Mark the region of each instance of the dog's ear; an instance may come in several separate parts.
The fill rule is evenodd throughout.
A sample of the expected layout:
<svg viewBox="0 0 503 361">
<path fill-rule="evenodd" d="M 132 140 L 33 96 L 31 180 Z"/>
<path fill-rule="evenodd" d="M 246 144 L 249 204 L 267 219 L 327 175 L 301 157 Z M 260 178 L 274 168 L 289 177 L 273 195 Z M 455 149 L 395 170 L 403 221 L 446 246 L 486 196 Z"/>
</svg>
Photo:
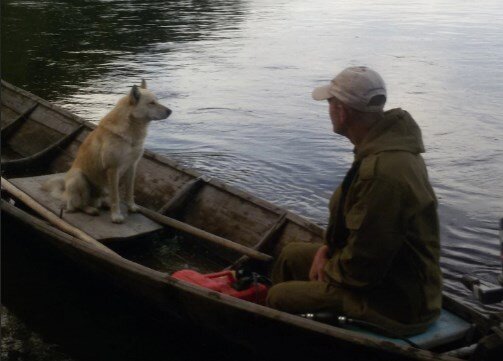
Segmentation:
<svg viewBox="0 0 503 361">
<path fill-rule="evenodd" d="M 129 97 L 130 97 L 130 103 L 133 105 L 137 104 L 140 98 L 141 94 L 139 89 L 138 86 L 134 85 L 131 90 Z"/>
<path fill-rule="evenodd" d="M 147 89 L 147 85 L 145 79 L 142 79 L 141 82 L 141 88 L 143 89 Z"/>
</svg>

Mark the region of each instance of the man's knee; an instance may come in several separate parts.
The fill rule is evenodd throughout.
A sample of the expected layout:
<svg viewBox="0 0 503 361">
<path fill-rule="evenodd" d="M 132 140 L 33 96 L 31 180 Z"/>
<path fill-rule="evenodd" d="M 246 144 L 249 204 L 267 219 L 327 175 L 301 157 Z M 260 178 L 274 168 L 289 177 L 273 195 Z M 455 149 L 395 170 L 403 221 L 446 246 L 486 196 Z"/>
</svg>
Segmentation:
<svg viewBox="0 0 503 361">
<path fill-rule="evenodd" d="M 289 259 L 294 259 L 305 256 L 306 250 L 305 252 L 306 247 L 310 247 L 312 244 L 304 242 L 293 242 L 288 244 L 282 249 L 281 256 L 285 257 Z"/>
<path fill-rule="evenodd" d="M 284 282 L 275 285 L 271 287 L 268 291 L 266 301 L 267 306 L 280 310 L 284 310 L 283 306 L 288 297 L 288 293 L 286 283 Z"/>
<path fill-rule="evenodd" d="M 295 268 L 299 267 L 303 267 L 310 266 L 316 252 L 320 246 L 319 244 L 315 244 L 303 242 L 294 242 L 285 246 L 280 254 L 279 259 L 284 262 L 288 262 L 288 264 Z"/>
<path fill-rule="evenodd" d="M 274 283 L 278 283 L 293 280 L 298 280 L 307 281 L 309 278 L 309 272 L 314 256 L 320 245 L 311 243 L 301 242 L 293 242 L 284 247 L 276 262 L 272 275 L 272 279 Z"/>
</svg>

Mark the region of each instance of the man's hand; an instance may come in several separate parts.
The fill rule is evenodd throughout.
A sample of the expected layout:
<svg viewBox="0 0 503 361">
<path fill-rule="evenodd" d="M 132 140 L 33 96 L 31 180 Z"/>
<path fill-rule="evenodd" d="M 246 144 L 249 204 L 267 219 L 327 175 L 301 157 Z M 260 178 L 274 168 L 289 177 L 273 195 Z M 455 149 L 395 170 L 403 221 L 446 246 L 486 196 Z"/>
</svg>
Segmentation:
<svg viewBox="0 0 503 361">
<path fill-rule="evenodd" d="M 329 250 L 327 245 L 323 245 L 325 246 L 320 247 L 314 257 L 309 274 L 309 279 L 312 281 L 324 281 L 325 277 L 324 267 L 328 260 L 327 255 Z"/>
</svg>

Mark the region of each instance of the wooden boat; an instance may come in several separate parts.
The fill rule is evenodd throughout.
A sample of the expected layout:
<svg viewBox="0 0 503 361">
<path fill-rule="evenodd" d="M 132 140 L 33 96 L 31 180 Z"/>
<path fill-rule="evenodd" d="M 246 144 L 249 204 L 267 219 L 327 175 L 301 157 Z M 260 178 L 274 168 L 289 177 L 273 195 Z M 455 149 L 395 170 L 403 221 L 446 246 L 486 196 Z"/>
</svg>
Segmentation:
<svg viewBox="0 0 503 361">
<path fill-rule="evenodd" d="M 463 352 L 473 353 L 479 342 L 491 336 L 491 319 L 466 307 L 452 298 L 444 296 L 444 309 L 441 319 L 425 334 L 412 337 L 407 341 L 389 338 L 363 329 L 338 327 L 286 313 L 177 280 L 169 275 L 179 265 L 188 265 L 206 274 L 248 262 L 264 270 L 285 244 L 293 241 L 322 242 L 323 228 L 295 214 L 213 179 L 209 179 L 162 156 L 146 151 L 138 167 L 136 187 L 136 202 L 142 206 L 142 214 L 127 217 L 125 225 L 112 225 L 107 215 L 95 218 L 81 214 L 60 214 L 59 205 L 42 195 L 39 185 L 50 174 L 64 172 L 68 169 L 80 144 L 93 128 L 94 124 L 2 80 L 1 102 L 2 140 L 2 226 L 34 230 L 45 240 L 76 263 L 95 272 L 108 282 L 123 288 L 133 297 L 139 297 L 161 312 L 178 317 L 246 346 L 278 355 L 308 355 L 310 359 L 325 359 L 334 355 L 359 355 L 362 359 L 403 360 L 459 359 Z M 127 241 L 123 249 L 134 240 L 136 251 L 141 252 L 140 244 L 169 237 L 175 228 L 188 235 L 177 244 L 177 250 L 171 254 L 174 267 L 163 267 L 161 262 L 150 262 L 145 258 L 114 249 L 117 244 Z"/>
</svg>

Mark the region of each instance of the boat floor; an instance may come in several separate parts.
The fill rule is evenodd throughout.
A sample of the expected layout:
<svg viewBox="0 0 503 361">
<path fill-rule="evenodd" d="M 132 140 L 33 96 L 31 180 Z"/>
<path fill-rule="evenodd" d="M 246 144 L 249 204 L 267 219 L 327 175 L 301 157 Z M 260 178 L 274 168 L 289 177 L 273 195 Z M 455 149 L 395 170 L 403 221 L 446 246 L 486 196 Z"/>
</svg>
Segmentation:
<svg viewBox="0 0 503 361">
<path fill-rule="evenodd" d="M 101 210 L 100 215 L 96 216 L 91 216 L 81 212 L 77 212 L 73 213 L 63 212 L 63 219 L 72 225 L 80 229 L 92 237 L 101 242 L 107 242 L 121 240 L 129 240 L 137 237 L 141 237 L 154 232 L 160 231 L 163 227 L 157 223 L 138 213 L 128 215 L 125 204 L 121 204 L 122 213 L 126 216 L 124 223 L 120 224 L 112 223 L 109 210 Z M 46 191 L 42 189 L 42 184 L 49 179 L 55 176 L 55 174 L 32 177 L 8 179 L 9 181 L 29 195 L 38 202 L 55 214 L 60 215 L 62 207 L 62 201 L 54 198 Z"/>
</svg>

